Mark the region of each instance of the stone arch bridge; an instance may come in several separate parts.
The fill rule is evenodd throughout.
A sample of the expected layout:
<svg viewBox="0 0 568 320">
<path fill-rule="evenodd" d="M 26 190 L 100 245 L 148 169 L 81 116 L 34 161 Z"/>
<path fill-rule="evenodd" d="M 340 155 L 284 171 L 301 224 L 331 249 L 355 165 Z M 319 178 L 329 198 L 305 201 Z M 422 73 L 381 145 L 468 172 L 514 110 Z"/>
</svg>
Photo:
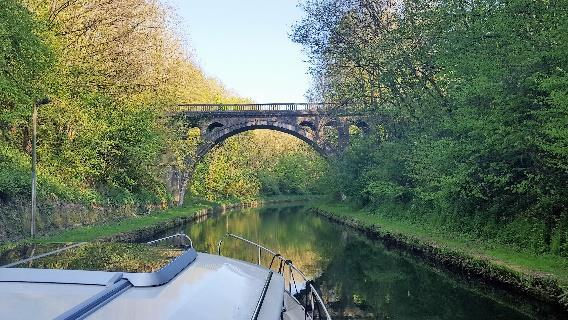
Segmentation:
<svg viewBox="0 0 568 320">
<path fill-rule="evenodd" d="M 313 103 L 273 103 L 271 104 L 179 104 L 173 116 L 181 120 L 189 127 L 199 127 L 201 140 L 194 156 L 186 160 L 188 167 L 193 169 L 194 165 L 198 162 L 217 145 L 232 136 L 246 131 L 258 129 L 267 129 L 287 133 L 304 141 L 325 158 L 341 153 L 348 146 L 351 132 L 350 128 L 357 127 L 360 132 L 367 133 L 372 129 L 368 120 L 364 115 L 345 112 L 341 105 L 337 104 Z M 191 178 L 191 172 L 173 174 L 170 178 L 170 184 L 177 203 L 182 204 L 187 185 Z M 174 191 L 178 189 L 179 193 Z"/>
</svg>

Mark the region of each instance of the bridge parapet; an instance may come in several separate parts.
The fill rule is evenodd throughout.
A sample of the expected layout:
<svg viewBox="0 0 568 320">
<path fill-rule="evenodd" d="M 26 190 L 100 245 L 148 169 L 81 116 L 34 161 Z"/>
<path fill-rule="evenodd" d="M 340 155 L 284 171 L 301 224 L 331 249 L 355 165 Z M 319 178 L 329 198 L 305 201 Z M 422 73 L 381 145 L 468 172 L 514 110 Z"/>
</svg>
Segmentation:
<svg viewBox="0 0 568 320">
<path fill-rule="evenodd" d="M 301 111 L 324 112 L 338 106 L 338 104 L 328 103 L 280 103 L 258 104 L 245 104 L 240 103 L 236 104 L 179 104 L 176 111 L 181 112 L 232 112 L 230 111 L 242 112 L 283 111 Z"/>
</svg>

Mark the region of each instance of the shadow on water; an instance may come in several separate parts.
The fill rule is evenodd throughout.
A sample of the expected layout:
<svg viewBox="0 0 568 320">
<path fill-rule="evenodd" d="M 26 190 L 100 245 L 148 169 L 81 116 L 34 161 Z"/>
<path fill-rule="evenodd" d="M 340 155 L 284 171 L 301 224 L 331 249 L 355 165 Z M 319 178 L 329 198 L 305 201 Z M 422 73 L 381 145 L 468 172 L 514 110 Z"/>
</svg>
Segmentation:
<svg viewBox="0 0 568 320">
<path fill-rule="evenodd" d="M 237 234 L 273 249 L 289 259 L 319 285 L 324 299 L 330 308 L 334 319 L 493 319 L 497 320 L 538 319 L 566 319 L 564 315 L 556 314 L 546 306 L 481 285 L 459 279 L 455 276 L 438 271 L 407 254 L 387 248 L 379 241 L 372 240 L 354 231 L 307 212 L 302 205 L 239 210 L 210 216 L 206 221 L 179 227 L 163 234 L 167 235 L 182 232 L 189 235 L 198 251 L 216 253 L 218 241 L 228 232 Z M 249 261 L 257 261 L 256 250 L 240 242 L 227 240 L 223 246 L 223 255 Z"/>
</svg>

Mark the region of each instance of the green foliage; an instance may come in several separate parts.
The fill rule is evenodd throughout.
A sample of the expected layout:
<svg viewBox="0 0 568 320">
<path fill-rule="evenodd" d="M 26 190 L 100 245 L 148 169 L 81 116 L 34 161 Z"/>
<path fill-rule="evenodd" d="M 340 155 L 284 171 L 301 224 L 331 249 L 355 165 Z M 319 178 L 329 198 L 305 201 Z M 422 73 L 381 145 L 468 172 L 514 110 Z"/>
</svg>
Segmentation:
<svg viewBox="0 0 568 320">
<path fill-rule="evenodd" d="M 29 192 L 29 162 L 27 157 L 22 153 L 21 148 L 28 149 L 26 138 L 30 132 L 27 123 L 36 100 L 42 96 L 41 86 L 39 84 L 43 72 L 47 71 L 50 65 L 51 54 L 48 48 L 35 33 L 38 24 L 33 18 L 32 14 L 15 0 L 6 0 L 0 8 L 0 170 L 0 200 L 9 200 L 19 194 Z"/>
<path fill-rule="evenodd" d="M 245 156 L 250 156 L 250 151 L 244 143 L 240 140 L 236 139 L 231 139 L 225 142 L 222 147 L 213 151 L 204 162 L 198 164 L 195 173 L 196 178 L 192 187 L 192 194 L 212 201 L 226 199 L 249 199 L 258 196 L 260 187 L 258 183 L 254 178 L 254 172 L 246 166 L 246 162 Z"/>
<path fill-rule="evenodd" d="M 191 191 L 192 195 L 215 201 L 228 199 L 233 200 L 241 200 L 255 198 L 261 195 L 289 195 L 318 194 L 322 192 L 321 183 L 326 171 L 327 164 L 310 146 L 293 137 L 267 130 L 256 130 L 252 132 L 243 133 L 228 139 L 208 155 L 205 160 L 197 165 Z"/>
<path fill-rule="evenodd" d="M 2 107 L 0 115 L 0 123 L 4 129 L 8 125 L 23 125 L 22 120 L 31 114 L 31 108 L 35 100 L 42 97 L 39 83 L 43 73 L 49 68 L 51 60 L 51 53 L 45 43 L 37 36 L 35 32 L 39 25 L 34 19 L 31 13 L 16 0 L 5 0 L 0 8 L 0 106 Z"/>
<path fill-rule="evenodd" d="M 276 159 L 276 163 L 273 168 L 265 169 L 256 175 L 261 182 L 261 192 L 266 195 L 297 194 L 297 195 L 306 194 L 317 194 L 322 192 L 321 183 L 324 178 L 323 176 L 326 172 L 326 163 L 317 157 L 320 157 L 314 152 L 308 152 L 304 153 L 296 153 L 284 155 Z"/>
<path fill-rule="evenodd" d="M 139 0 L 93 1 L 82 0 L 65 3 L 49 3 L 38 0 L 6 0 L 0 8 L 0 156 L 0 198 L 6 202 L 29 197 L 31 135 L 30 122 L 32 107 L 39 98 L 49 97 L 51 102 L 39 108 L 38 127 L 38 170 L 40 203 L 75 202 L 90 204 L 118 205 L 147 204 L 163 205 L 170 200 L 163 177 L 170 167 L 182 167 L 196 145 L 179 139 L 180 134 L 173 123 L 166 123 L 163 116 L 170 106 L 180 102 L 211 102 L 232 99 L 219 82 L 207 78 L 183 51 L 182 47 L 167 24 L 165 17 L 168 13 L 159 4 Z"/>
<path fill-rule="evenodd" d="M 5 201 L 19 194 L 26 193 L 29 188 L 29 182 L 30 178 L 29 174 L 30 168 L 28 158 L 21 153 L 2 142 L 0 142 L 0 164 L 2 165 L 2 169 L 0 172 L 0 199 Z"/>
<path fill-rule="evenodd" d="M 432 222 L 439 228 L 498 242 L 524 250 L 568 256 L 565 230 L 568 211 L 568 144 L 568 40 L 568 9 L 565 2 L 532 0 L 466 2 L 450 0 L 435 2 L 407 0 L 398 5 L 386 3 L 377 6 L 371 1 L 318 0 L 305 2 L 306 17 L 296 26 L 293 38 L 308 49 L 314 66 L 314 74 L 325 86 L 313 91 L 321 99 L 354 102 L 351 108 L 374 114 L 380 129 L 365 143 L 356 142 L 337 162 L 335 190 L 364 205 L 402 204 L 409 209 L 406 214 L 398 214 L 399 218 L 417 222 Z"/>
</svg>

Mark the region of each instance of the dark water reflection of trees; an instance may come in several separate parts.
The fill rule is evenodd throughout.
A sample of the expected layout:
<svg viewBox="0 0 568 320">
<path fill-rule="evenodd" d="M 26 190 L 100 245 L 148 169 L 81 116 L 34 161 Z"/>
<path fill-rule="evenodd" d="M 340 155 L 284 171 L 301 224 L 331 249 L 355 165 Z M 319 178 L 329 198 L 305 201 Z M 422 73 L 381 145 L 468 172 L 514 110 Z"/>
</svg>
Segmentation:
<svg viewBox="0 0 568 320">
<path fill-rule="evenodd" d="M 386 249 L 381 243 L 367 238 L 312 214 L 308 214 L 302 206 L 288 206 L 241 210 L 214 217 L 200 223 L 187 226 L 170 232 L 186 232 L 192 239 L 198 251 L 216 252 L 219 239 L 227 232 L 234 233 L 272 248 L 291 260 L 320 286 L 323 298 L 330 307 L 335 319 L 501 319 L 506 320 L 541 318 L 546 319 L 561 319 L 562 316 L 552 315 L 536 304 L 516 303 L 514 298 L 501 296 L 454 279 L 434 270 L 413 258 L 399 252 Z M 223 246 L 223 255 L 256 262 L 258 252 L 237 241 L 228 239 Z M 263 257 L 264 262 L 268 264 L 268 257 Z"/>
</svg>

